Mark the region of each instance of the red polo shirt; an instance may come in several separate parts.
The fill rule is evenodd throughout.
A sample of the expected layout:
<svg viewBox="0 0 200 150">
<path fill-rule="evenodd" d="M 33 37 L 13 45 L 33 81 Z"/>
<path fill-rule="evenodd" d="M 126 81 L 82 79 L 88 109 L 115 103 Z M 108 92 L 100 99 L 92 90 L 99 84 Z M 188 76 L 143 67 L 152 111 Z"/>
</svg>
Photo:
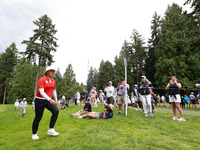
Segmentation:
<svg viewBox="0 0 200 150">
<path fill-rule="evenodd" d="M 44 76 L 40 78 L 38 82 L 38 88 L 37 97 L 42 98 L 43 98 L 39 91 L 39 89 L 44 89 L 44 92 L 51 98 L 52 97 L 52 93 L 55 88 L 56 90 L 56 83 L 54 79 L 52 78 L 50 83 L 50 81 L 47 76 Z"/>
</svg>

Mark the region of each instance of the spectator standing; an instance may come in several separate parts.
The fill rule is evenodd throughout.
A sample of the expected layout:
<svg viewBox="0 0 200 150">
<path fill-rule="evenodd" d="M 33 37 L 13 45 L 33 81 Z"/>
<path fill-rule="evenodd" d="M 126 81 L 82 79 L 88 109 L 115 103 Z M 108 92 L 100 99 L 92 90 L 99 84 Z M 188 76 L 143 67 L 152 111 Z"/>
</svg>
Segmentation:
<svg viewBox="0 0 200 150">
<path fill-rule="evenodd" d="M 179 83 L 177 78 L 176 76 L 172 76 L 171 80 L 168 84 L 166 88 L 166 90 L 169 90 L 169 100 L 172 104 L 172 108 L 174 116 L 172 119 L 172 120 L 185 121 L 185 119 L 183 117 L 183 112 L 180 106 L 181 101 L 180 90 L 178 90 L 182 87 L 181 83 Z M 177 113 L 176 108 L 177 108 L 179 112 L 181 117 L 180 118 L 179 120 L 177 117 Z"/>
<path fill-rule="evenodd" d="M 200 80 L 197 80 L 195 85 L 198 89 L 198 95 L 199 107 L 200 105 Z"/>
<path fill-rule="evenodd" d="M 186 95 L 184 95 L 184 99 L 188 109 L 188 103 L 190 108 L 191 107 L 190 104 L 190 98 Z"/>
<path fill-rule="evenodd" d="M 35 110 L 35 103 L 33 99 L 32 104 L 32 110 Z"/>
<path fill-rule="evenodd" d="M 14 105 L 16 110 L 20 109 L 19 108 L 19 103 L 18 99 L 17 99 Z"/>
<path fill-rule="evenodd" d="M 192 109 L 194 105 L 194 108 L 197 108 L 196 101 L 196 97 L 195 97 L 193 92 L 191 92 L 190 97 L 190 99 L 192 103 Z"/>
<path fill-rule="evenodd" d="M 161 98 L 164 108 L 165 106 L 165 102 L 166 104 L 165 100 L 165 96 L 163 94 Z"/>
<path fill-rule="evenodd" d="M 158 103 L 157 99 L 157 95 L 155 94 L 154 93 L 153 98 L 155 102 L 155 108 L 157 105 L 157 101 Z"/>
<path fill-rule="evenodd" d="M 113 104 L 114 100 L 114 94 L 115 90 L 113 86 L 112 85 L 112 81 L 110 81 L 108 82 L 109 86 L 106 86 L 104 90 L 106 93 L 107 100 L 107 104 Z"/>
<path fill-rule="evenodd" d="M 146 108 L 149 108 L 149 111 L 150 117 L 153 117 L 152 110 L 151 99 L 151 95 L 149 89 L 150 88 L 152 87 L 151 82 L 147 80 L 149 79 L 146 78 L 146 76 L 142 76 L 141 79 L 141 81 L 138 86 L 138 89 L 140 93 L 140 98 L 142 102 L 145 116 L 147 117 L 148 116 L 147 111 L 148 109 Z"/>
<path fill-rule="evenodd" d="M 169 103 L 169 108 L 171 108 L 171 102 L 169 102 L 169 97 L 167 93 L 165 96 L 166 103 Z"/>
<path fill-rule="evenodd" d="M 160 99 L 160 95 L 158 93 L 157 98 L 157 102 L 159 103 L 159 107 L 161 107 Z"/>
<path fill-rule="evenodd" d="M 87 94 L 84 88 L 80 94 L 81 105 L 83 106 L 84 104 L 84 100 L 88 99 L 87 98 Z"/>
<path fill-rule="evenodd" d="M 97 88 L 93 87 L 90 92 L 91 96 L 91 106 L 92 104 L 94 108 L 98 107 L 96 105 L 96 93 L 97 95 L 96 89 Z"/>
<path fill-rule="evenodd" d="M 139 97 L 138 88 L 137 84 L 135 84 L 133 90 L 133 97 L 135 102 L 134 106 L 136 111 L 137 109 L 138 111 L 137 107 L 137 103 L 140 104 L 138 103 Z"/>
<path fill-rule="evenodd" d="M 27 105 L 26 98 L 23 98 L 23 101 L 20 102 L 20 121 L 22 118 L 23 120 L 26 112 L 26 108 L 29 107 Z"/>
<path fill-rule="evenodd" d="M 104 99 L 105 95 L 101 89 L 99 92 L 99 97 L 101 105 L 102 107 L 104 104 Z"/>
<path fill-rule="evenodd" d="M 126 106 L 125 101 L 125 97 L 127 96 L 126 89 L 128 90 L 129 88 L 130 87 L 126 85 L 125 80 L 126 79 L 122 78 L 117 87 L 118 93 L 118 98 L 119 110 L 118 115 L 122 114 L 121 113 L 122 106 L 124 105 L 124 111 L 125 109 L 125 104 Z"/>
<path fill-rule="evenodd" d="M 77 90 L 76 92 L 77 103 L 77 107 L 80 107 L 80 94 Z"/>
</svg>

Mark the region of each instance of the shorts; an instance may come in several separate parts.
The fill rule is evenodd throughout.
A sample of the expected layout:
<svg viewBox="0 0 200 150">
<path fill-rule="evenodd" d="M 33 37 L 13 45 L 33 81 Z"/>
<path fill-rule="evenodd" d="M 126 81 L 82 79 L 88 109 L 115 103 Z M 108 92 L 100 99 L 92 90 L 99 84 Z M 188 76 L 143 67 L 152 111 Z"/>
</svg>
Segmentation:
<svg viewBox="0 0 200 150">
<path fill-rule="evenodd" d="M 191 100 L 192 104 L 195 104 L 197 102 L 195 100 Z"/>
<path fill-rule="evenodd" d="M 184 103 L 189 104 L 190 104 L 190 101 L 187 101 Z"/>
<path fill-rule="evenodd" d="M 95 102 L 94 103 L 96 102 L 96 98 L 91 98 L 91 102 Z"/>
<path fill-rule="evenodd" d="M 169 95 L 169 102 L 181 103 L 181 99 L 180 94 L 176 94 L 175 96 L 171 95 Z"/>
<path fill-rule="evenodd" d="M 108 97 L 107 100 L 107 104 L 113 104 L 113 100 L 114 100 L 112 96 L 110 97 Z"/>
<path fill-rule="evenodd" d="M 86 114 L 90 111 L 82 111 L 82 114 Z"/>
<path fill-rule="evenodd" d="M 118 105 L 125 104 L 125 96 L 121 95 L 118 95 L 118 104 L 120 104 Z"/>
<path fill-rule="evenodd" d="M 100 118 L 102 113 L 100 112 L 95 112 L 95 119 L 99 119 Z"/>
</svg>

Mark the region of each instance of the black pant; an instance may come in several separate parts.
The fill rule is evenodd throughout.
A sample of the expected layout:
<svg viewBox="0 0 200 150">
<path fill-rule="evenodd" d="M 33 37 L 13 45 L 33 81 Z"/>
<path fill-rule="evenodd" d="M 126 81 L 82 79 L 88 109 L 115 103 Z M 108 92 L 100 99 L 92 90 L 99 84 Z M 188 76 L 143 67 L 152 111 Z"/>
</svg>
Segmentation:
<svg viewBox="0 0 200 150">
<path fill-rule="evenodd" d="M 56 122 L 59 112 L 59 110 L 57 106 L 55 105 L 50 104 L 50 102 L 46 100 L 42 99 L 40 99 L 36 98 L 35 101 L 35 118 L 33 122 L 32 129 L 33 134 L 36 134 L 38 130 L 38 126 L 41 119 L 43 115 L 44 109 L 46 108 L 50 111 L 51 111 L 52 114 L 50 122 L 50 128 L 53 128 Z"/>
<path fill-rule="evenodd" d="M 107 104 L 114 104 L 114 100 L 112 96 L 110 97 L 108 97 L 107 100 Z"/>
<path fill-rule="evenodd" d="M 77 104 L 77 99 L 75 99 L 75 107 Z"/>
</svg>

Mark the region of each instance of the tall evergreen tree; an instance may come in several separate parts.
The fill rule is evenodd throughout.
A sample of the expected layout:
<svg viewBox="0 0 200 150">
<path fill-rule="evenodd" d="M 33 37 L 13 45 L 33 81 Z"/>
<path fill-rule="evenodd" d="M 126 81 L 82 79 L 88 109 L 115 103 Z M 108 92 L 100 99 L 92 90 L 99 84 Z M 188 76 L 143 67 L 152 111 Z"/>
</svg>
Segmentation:
<svg viewBox="0 0 200 150">
<path fill-rule="evenodd" d="M 183 12 L 181 7 L 176 4 L 171 5 L 173 6 L 169 6 L 165 13 L 165 17 L 161 26 L 161 35 L 158 43 L 155 49 L 157 61 L 155 66 L 156 70 L 155 76 L 157 80 L 156 79 L 157 86 L 164 87 L 169 80 L 172 75 L 177 75 L 182 84 L 186 87 L 192 88 L 194 85 L 196 76 L 198 76 L 200 71 L 200 60 L 199 62 L 200 55 L 200 51 L 191 47 L 192 40 L 191 37 L 192 32 L 191 27 L 191 21 L 189 17 L 186 12 Z"/>
<path fill-rule="evenodd" d="M 102 61 L 100 65 L 99 71 L 99 75 L 98 80 L 99 89 L 104 89 L 105 87 L 105 83 L 106 85 L 109 81 L 113 81 L 114 79 L 115 74 L 114 76 L 114 70 L 113 66 L 111 62 L 107 61 L 106 62 Z"/>
<path fill-rule="evenodd" d="M 89 92 L 94 85 L 93 86 L 94 80 L 94 71 L 93 67 L 90 67 L 90 68 L 87 79 L 87 91 Z"/>
<path fill-rule="evenodd" d="M 6 98 L 7 88 L 9 84 L 11 77 L 12 79 L 12 74 L 16 65 L 17 65 L 18 57 L 18 51 L 16 47 L 16 45 L 17 44 L 13 43 L 5 50 L 5 52 L 0 55 L 0 83 L 1 81 L 0 88 L 0 103 L 1 103 L 5 104 L 6 102 Z"/>
<path fill-rule="evenodd" d="M 145 66 L 145 70 L 146 74 L 147 75 L 149 80 L 155 85 L 155 80 L 154 75 L 156 71 L 155 67 L 156 61 L 155 51 L 155 47 L 157 44 L 159 40 L 159 36 L 161 31 L 161 17 L 155 12 L 153 16 L 153 20 L 151 22 L 152 26 L 151 24 L 151 37 L 148 42 L 149 45 L 148 46 L 147 58 Z"/>
<path fill-rule="evenodd" d="M 55 25 L 52 24 L 52 20 L 46 15 L 45 15 L 36 20 L 32 22 L 37 26 L 37 29 L 33 30 L 34 34 L 33 36 L 28 39 L 30 40 L 25 40 L 21 43 L 27 45 L 26 50 L 24 54 L 26 55 L 27 59 L 31 59 L 34 61 L 35 61 L 37 56 L 38 61 L 38 66 L 36 78 L 35 87 L 34 97 L 36 96 L 38 79 L 39 75 L 40 68 L 41 64 L 42 66 L 51 65 L 53 62 L 53 54 L 52 56 L 51 52 L 56 52 L 56 47 L 58 47 L 57 43 L 57 39 L 55 36 L 55 35 L 57 31 L 55 28 Z"/>
<path fill-rule="evenodd" d="M 193 12 L 191 13 L 200 15 L 200 0 L 186 0 L 187 1 L 183 4 L 185 5 L 187 4 L 191 4 L 192 9 L 193 7 Z"/>
<path fill-rule="evenodd" d="M 8 103 L 14 103 L 14 102 L 18 97 L 25 98 L 26 98 L 28 103 L 31 103 L 33 99 L 34 83 L 34 79 L 32 67 L 25 59 L 25 58 L 20 59 L 20 60 L 13 73 L 13 77 L 12 81 L 11 88 L 9 91 L 8 96 Z"/>
</svg>

